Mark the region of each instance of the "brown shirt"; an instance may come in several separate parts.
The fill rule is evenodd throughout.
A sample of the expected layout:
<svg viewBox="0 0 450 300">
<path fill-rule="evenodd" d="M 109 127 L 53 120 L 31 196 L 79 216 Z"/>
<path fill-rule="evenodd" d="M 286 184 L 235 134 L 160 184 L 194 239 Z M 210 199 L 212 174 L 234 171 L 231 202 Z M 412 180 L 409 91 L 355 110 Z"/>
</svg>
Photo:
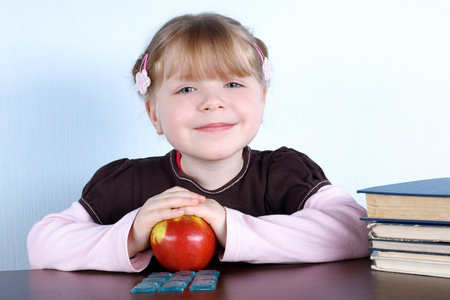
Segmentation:
<svg viewBox="0 0 450 300">
<path fill-rule="evenodd" d="M 278 214 L 291 214 L 303 208 L 305 201 L 321 187 L 330 184 L 321 168 L 306 155 L 289 148 L 283 147 L 274 151 L 258 151 L 245 147 L 244 152 L 244 166 L 238 175 L 223 187 L 212 191 L 204 189 L 192 179 L 183 175 L 177 166 L 176 159 L 177 150 L 173 150 L 164 156 L 139 159 L 121 159 L 108 164 L 98 170 L 84 188 L 79 202 L 87 211 L 96 223 L 103 224 L 112 224 L 116 222 L 129 212 L 142 206 L 146 200 L 175 186 L 179 186 L 217 201 L 222 205 L 256 217 L 261 215 Z"/>
</svg>

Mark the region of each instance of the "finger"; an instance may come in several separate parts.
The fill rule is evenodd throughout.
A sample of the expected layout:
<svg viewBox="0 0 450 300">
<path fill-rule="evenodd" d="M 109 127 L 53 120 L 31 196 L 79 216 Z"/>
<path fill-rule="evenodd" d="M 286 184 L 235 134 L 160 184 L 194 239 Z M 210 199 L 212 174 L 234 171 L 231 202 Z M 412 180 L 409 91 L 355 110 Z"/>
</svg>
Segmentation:
<svg viewBox="0 0 450 300">
<path fill-rule="evenodd" d="M 189 191 L 184 189 L 170 189 L 160 194 L 155 196 L 147 200 L 143 208 L 144 210 L 165 209 L 170 208 L 174 208 L 186 206 L 194 206 L 205 201 L 205 197 Z"/>
<path fill-rule="evenodd" d="M 188 197 L 204 200 L 205 198 L 204 196 L 190 191 L 184 188 L 177 186 L 174 187 L 167 190 L 162 194 L 164 194 L 166 193 L 170 195 L 174 194 L 178 195 L 179 194 L 184 195 Z"/>
<path fill-rule="evenodd" d="M 183 216 L 185 213 L 185 209 L 183 208 L 176 208 L 174 209 L 168 209 L 156 211 L 153 211 L 151 214 L 155 217 L 151 219 L 156 220 L 154 221 L 155 225 L 161 221 L 169 219 L 177 218 Z M 152 217 L 151 215 L 150 218 Z"/>
<path fill-rule="evenodd" d="M 206 202 L 195 206 L 184 207 L 185 213 L 187 215 L 195 215 L 199 217 L 203 218 L 209 223 L 213 222 L 215 218 L 215 216 L 219 215 L 223 215 L 225 211 L 224 207 L 221 205 L 216 201 L 212 199 L 206 199 Z"/>
<path fill-rule="evenodd" d="M 173 199 L 183 199 L 181 200 L 188 199 L 192 199 L 193 201 L 192 202 L 198 203 L 202 203 L 207 199 L 203 196 L 180 187 L 174 187 L 160 194 L 162 200 L 163 199 L 167 200 L 168 198 Z"/>
<path fill-rule="evenodd" d="M 167 195 L 167 196 L 155 199 L 154 199 L 147 205 L 146 209 L 153 210 L 175 209 L 176 208 L 192 206 L 196 206 L 200 203 L 201 203 L 200 199 L 196 198 L 192 198 L 187 195 Z"/>
<path fill-rule="evenodd" d="M 144 205 L 139 213 L 140 219 L 152 220 L 148 223 L 151 227 L 155 220 L 161 221 L 160 220 L 175 218 L 181 216 L 185 213 L 183 208 L 192 207 L 199 205 L 200 203 L 199 199 L 195 198 L 191 198 L 189 193 L 183 193 L 175 193 L 162 195 L 149 199 Z"/>
<path fill-rule="evenodd" d="M 173 209 L 169 209 L 153 210 L 138 215 L 135 221 L 136 225 L 141 228 L 145 228 L 150 231 L 156 224 L 164 220 L 176 218 L 183 216 L 185 212 L 184 208 L 177 208 Z"/>
<path fill-rule="evenodd" d="M 198 217 L 202 218 L 209 223 L 207 220 L 213 213 L 214 215 L 214 210 L 212 206 L 208 203 L 204 203 L 194 206 L 188 206 L 184 207 L 184 214 L 187 215 L 194 215 Z"/>
</svg>

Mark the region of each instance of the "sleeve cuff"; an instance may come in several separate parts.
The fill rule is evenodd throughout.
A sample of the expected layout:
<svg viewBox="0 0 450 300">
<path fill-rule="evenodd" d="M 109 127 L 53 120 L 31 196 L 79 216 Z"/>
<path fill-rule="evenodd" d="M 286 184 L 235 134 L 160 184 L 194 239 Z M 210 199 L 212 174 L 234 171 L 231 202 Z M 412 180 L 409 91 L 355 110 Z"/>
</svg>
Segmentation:
<svg viewBox="0 0 450 300">
<path fill-rule="evenodd" d="M 242 245 L 241 240 L 241 235 L 238 233 L 241 227 L 240 225 L 241 223 L 240 221 L 242 217 L 242 213 L 236 210 L 225 207 L 226 211 L 227 219 L 227 234 L 226 245 L 225 249 L 221 249 L 218 253 L 218 257 L 220 261 L 225 262 L 234 262 L 239 261 L 239 253 L 241 253 L 240 249 Z"/>
<path fill-rule="evenodd" d="M 132 268 L 134 272 L 140 272 L 144 270 L 149 264 L 152 256 L 151 251 L 152 250 L 146 250 L 144 251 L 137 254 L 137 255 L 130 259 L 131 268 Z"/>
<path fill-rule="evenodd" d="M 124 229 L 124 236 L 122 237 L 123 245 L 121 248 L 124 249 L 120 256 L 123 257 L 124 268 L 126 269 L 126 272 L 140 272 L 146 268 L 150 262 L 152 255 L 152 251 L 149 249 L 143 251 L 139 253 L 130 259 L 128 251 L 128 236 L 132 225 L 137 213 L 138 213 L 139 209 L 135 209 L 137 210 L 132 211 L 123 217 L 118 223 L 123 223 Z"/>
</svg>

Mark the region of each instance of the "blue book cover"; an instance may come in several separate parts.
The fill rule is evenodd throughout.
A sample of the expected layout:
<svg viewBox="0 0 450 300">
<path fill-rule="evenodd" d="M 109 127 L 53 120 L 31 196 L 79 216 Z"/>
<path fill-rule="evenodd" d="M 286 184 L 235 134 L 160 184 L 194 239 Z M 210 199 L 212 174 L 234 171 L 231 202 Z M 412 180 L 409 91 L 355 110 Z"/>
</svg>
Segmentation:
<svg viewBox="0 0 450 300">
<path fill-rule="evenodd" d="M 432 197 L 450 197 L 450 177 L 446 177 L 444 178 L 439 178 L 415 181 L 394 184 L 379 186 L 358 190 L 357 193 L 375 194 L 392 195 L 409 196 Z"/>
<path fill-rule="evenodd" d="M 431 226 L 438 226 L 449 227 L 450 225 L 450 221 L 443 221 L 427 220 L 405 219 L 395 219 L 379 218 L 361 217 L 360 220 L 364 221 L 380 223 L 391 224 L 402 224 L 414 226 L 414 225 Z"/>
</svg>

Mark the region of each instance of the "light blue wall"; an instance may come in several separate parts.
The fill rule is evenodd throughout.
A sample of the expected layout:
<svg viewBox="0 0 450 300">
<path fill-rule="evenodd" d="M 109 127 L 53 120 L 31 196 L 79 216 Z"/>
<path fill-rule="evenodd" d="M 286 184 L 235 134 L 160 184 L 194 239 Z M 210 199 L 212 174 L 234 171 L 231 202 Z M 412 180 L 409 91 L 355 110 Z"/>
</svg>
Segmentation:
<svg viewBox="0 0 450 300">
<path fill-rule="evenodd" d="M 151 36 L 160 25 L 174 15 L 208 10 L 226 14 L 239 20 L 267 43 L 274 68 L 274 79 L 269 93 L 264 125 L 251 147 L 258 149 L 272 149 L 286 145 L 306 153 L 319 163 L 333 183 L 343 186 L 364 206 L 364 197 L 355 193 L 357 189 L 375 185 L 427 178 L 450 176 L 450 117 L 450 1 L 267 1 L 257 0 L 199 1 L 66 1 L 52 0 L 30 1 L 3 0 L 0 4 L 0 221 L 0 270 L 27 269 L 26 236 L 32 225 L 47 214 L 61 211 L 79 198 L 82 188 L 98 167 L 121 157 L 140 157 L 164 154 L 171 148 L 164 140 L 156 135 L 131 84 L 130 68 Z"/>
</svg>

